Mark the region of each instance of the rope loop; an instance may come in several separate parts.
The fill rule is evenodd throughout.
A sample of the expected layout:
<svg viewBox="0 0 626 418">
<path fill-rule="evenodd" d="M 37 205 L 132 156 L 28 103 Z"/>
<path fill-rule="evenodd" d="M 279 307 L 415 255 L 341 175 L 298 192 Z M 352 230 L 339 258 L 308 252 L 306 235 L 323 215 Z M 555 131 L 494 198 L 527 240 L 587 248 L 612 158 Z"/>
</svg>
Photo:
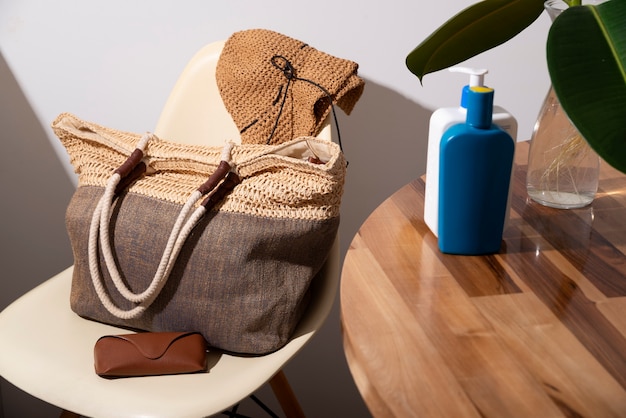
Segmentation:
<svg viewBox="0 0 626 418">
<path fill-rule="evenodd" d="M 165 285 L 181 249 L 192 230 L 209 208 L 202 204 L 194 210 L 197 202 L 205 195 L 211 193 L 214 204 L 236 186 L 230 181 L 226 182 L 233 169 L 229 163 L 233 144 L 227 144 L 224 148 L 220 165 L 207 181 L 191 194 L 179 213 L 168 239 L 157 269 L 150 284 L 143 292 L 135 293 L 126 284 L 117 267 L 109 235 L 109 226 L 113 203 L 120 190 L 118 185 L 133 171 L 131 165 L 139 165 L 138 154 L 142 156 L 148 141 L 143 137 L 139 143 L 136 152 L 123 164 L 124 168 L 115 170 L 109 180 L 92 216 L 89 232 L 88 251 L 89 268 L 92 281 L 97 294 L 104 307 L 113 315 L 122 319 L 137 318 L 154 302 Z M 124 299 L 135 304 L 133 308 L 124 310 L 115 305 L 105 288 L 100 268 L 98 248 L 99 246 L 105 263 L 103 267 L 107 269 L 115 287 Z"/>
</svg>

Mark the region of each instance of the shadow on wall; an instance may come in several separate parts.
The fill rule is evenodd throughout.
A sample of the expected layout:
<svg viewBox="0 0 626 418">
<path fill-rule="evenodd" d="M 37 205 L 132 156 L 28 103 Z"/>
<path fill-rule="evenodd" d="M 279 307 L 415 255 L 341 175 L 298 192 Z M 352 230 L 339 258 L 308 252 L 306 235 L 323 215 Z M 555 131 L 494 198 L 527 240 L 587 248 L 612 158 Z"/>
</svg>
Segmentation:
<svg viewBox="0 0 626 418">
<path fill-rule="evenodd" d="M 2 271 L 0 278 L 0 311 L 21 295 L 72 264 L 72 254 L 64 223 L 65 209 L 74 190 L 73 185 L 51 145 L 48 137 L 25 97 L 4 58 L 0 52 L 0 119 L 2 152 L 0 150 L 0 192 L 1 198 L 0 237 L 0 264 Z M 0 399 L 0 416 L 7 418 L 22 416 L 58 416 L 58 409 L 30 397 L 2 380 Z"/>
<path fill-rule="evenodd" d="M 342 261 L 353 237 L 370 213 L 384 200 L 405 184 L 425 173 L 428 124 L 431 112 L 390 89 L 367 80 L 364 94 L 349 117 L 338 111 L 339 123 L 344 152 L 349 163 L 346 184 L 342 201 L 342 215 L 340 227 L 341 255 Z M 332 416 L 371 417 L 360 396 L 348 369 L 344 355 L 340 319 L 339 296 L 337 298 L 328 319 L 320 331 L 286 367 L 289 379 L 305 410 L 309 416 Z M 330 413 L 328 405 L 334 405 Z"/>
<path fill-rule="evenodd" d="M 376 207 L 397 190 L 410 181 L 424 174 L 426 170 L 426 156 L 428 127 L 431 111 L 406 98 L 397 92 L 366 79 L 366 87 L 361 99 L 350 116 L 341 115 L 340 126 L 344 152 L 349 163 L 345 190 L 342 202 L 341 236 L 342 254 L 346 251 L 353 237 L 367 217 Z"/>
<path fill-rule="evenodd" d="M 3 267 L 3 274 L 0 280 L 0 309 L 5 307 L 15 298 L 72 264 L 72 253 L 66 232 L 64 219 L 66 207 L 74 190 L 73 185 L 57 156 L 46 133 L 21 90 L 4 59 L 0 53 L 0 82 L 2 94 L 0 101 L 0 125 L 2 129 L 2 151 L 0 155 L 0 192 L 3 197 L 0 237 L 1 242 L 0 263 Z"/>
</svg>

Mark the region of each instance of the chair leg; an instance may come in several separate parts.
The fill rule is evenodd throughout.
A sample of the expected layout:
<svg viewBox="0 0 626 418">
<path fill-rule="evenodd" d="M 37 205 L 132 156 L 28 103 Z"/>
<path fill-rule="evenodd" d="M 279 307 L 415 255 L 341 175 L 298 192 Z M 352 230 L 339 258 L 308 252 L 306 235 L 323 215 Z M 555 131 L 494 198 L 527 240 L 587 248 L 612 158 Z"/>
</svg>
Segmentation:
<svg viewBox="0 0 626 418">
<path fill-rule="evenodd" d="M 287 418 L 305 418 L 304 413 L 283 371 L 281 369 L 277 374 L 273 376 L 269 382 L 272 389 L 281 407 Z"/>
<path fill-rule="evenodd" d="M 82 417 L 80 415 L 69 411 L 63 410 L 60 415 L 60 418 L 78 418 Z"/>
</svg>

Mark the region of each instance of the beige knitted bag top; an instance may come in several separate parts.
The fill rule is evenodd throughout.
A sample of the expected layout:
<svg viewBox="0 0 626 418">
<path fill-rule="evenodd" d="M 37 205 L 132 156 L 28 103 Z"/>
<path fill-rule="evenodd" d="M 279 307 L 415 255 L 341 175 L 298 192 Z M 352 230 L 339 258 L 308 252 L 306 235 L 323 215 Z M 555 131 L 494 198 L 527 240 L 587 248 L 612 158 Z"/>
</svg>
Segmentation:
<svg viewBox="0 0 626 418">
<path fill-rule="evenodd" d="M 348 115 L 351 111 L 363 92 L 364 82 L 357 74 L 358 63 L 328 55 L 302 42 L 269 30 L 254 29 L 234 33 L 227 41 L 219 59 L 216 70 L 217 83 L 226 108 L 230 113 L 241 134 L 242 143 L 255 144 L 278 144 L 302 136 L 315 136 L 319 131 L 334 102 Z"/>
</svg>

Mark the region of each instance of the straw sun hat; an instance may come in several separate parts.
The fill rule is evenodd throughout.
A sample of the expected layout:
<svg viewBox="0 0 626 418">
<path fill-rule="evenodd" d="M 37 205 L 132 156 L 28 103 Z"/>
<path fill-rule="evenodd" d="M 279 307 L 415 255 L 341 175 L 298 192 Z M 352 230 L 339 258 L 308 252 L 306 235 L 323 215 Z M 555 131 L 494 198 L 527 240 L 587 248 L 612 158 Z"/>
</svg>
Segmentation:
<svg viewBox="0 0 626 418">
<path fill-rule="evenodd" d="M 226 106 L 241 134 L 242 143 L 269 144 L 278 144 L 300 136 L 317 135 L 334 102 L 346 113 L 350 113 L 363 92 L 364 82 L 357 74 L 358 63 L 335 57 L 320 51 L 302 42 L 273 31 L 261 29 L 253 29 L 234 33 L 226 42 L 217 64 L 216 77 L 221 96 Z"/>
</svg>

